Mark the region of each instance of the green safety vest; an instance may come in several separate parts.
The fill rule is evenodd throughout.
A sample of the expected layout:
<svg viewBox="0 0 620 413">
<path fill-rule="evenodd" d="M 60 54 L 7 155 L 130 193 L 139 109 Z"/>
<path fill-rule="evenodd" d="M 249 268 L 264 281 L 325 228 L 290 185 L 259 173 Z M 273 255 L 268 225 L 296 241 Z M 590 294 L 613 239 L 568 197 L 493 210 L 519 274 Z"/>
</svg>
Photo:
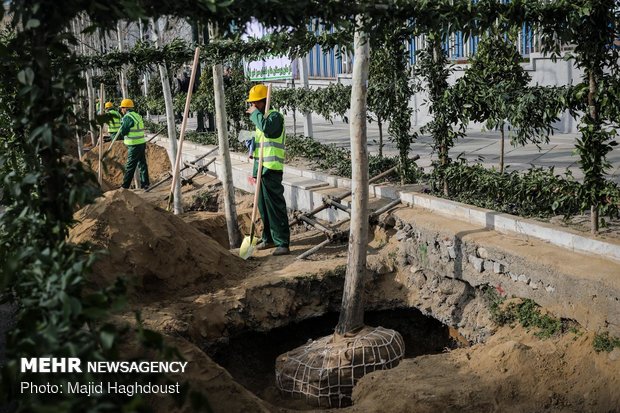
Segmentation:
<svg viewBox="0 0 620 413">
<path fill-rule="evenodd" d="M 108 122 L 108 132 L 111 134 L 116 134 L 120 128 L 121 126 L 121 121 L 122 117 L 120 113 L 117 111 L 112 109 L 108 111 L 108 114 L 112 115 L 112 119 Z"/>
<path fill-rule="evenodd" d="M 133 121 L 133 125 L 124 140 L 125 145 L 131 146 L 145 143 L 146 141 L 144 133 L 144 123 L 142 118 L 137 112 L 132 111 L 125 113 L 125 116 L 129 116 Z"/>
<path fill-rule="evenodd" d="M 264 133 L 257 128 L 255 134 L 255 147 L 253 157 L 258 160 L 260 156 L 260 145 L 264 140 L 263 147 L 263 166 L 271 170 L 282 171 L 284 166 L 285 158 L 285 128 L 283 123 L 282 131 L 280 136 L 273 139 L 266 137 Z M 274 112 L 278 113 L 281 116 L 276 110 L 269 110 L 265 117 L 267 117 Z"/>
</svg>

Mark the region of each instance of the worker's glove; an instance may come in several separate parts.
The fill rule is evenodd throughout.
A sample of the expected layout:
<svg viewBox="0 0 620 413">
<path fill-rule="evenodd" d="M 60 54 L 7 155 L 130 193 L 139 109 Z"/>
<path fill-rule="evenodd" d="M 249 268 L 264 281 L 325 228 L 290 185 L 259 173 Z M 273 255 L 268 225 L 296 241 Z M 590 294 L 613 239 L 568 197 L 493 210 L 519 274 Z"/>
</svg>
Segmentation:
<svg viewBox="0 0 620 413">
<path fill-rule="evenodd" d="M 253 137 L 252 139 L 246 140 L 245 143 L 246 148 L 248 148 L 248 155 L 249 159 L 253 159 L 253 155 L 255 147 L 255 141 Z"/>
<path fill-rule="evenodd" d="M 248 183 L 252 186 L 256 185 L 257 181 L 255 177 L 250 176 L 249 178 L 248 176 Z"/>
</svg>

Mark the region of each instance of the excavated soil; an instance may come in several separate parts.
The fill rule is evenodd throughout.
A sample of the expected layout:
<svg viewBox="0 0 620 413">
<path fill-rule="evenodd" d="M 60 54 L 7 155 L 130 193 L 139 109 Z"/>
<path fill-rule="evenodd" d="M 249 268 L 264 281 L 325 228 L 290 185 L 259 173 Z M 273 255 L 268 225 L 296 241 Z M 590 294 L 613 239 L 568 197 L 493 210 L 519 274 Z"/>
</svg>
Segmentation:
<svg viewBox="0 0 620 413">
<path fill-rule="evenodd" d="M 610 353 L 596 353 L 593 348 L 593 333 L 568 333 L 563 336 L 542 340 L 518 326 L 500 328 L 486 343 L 437 355 L 429 355 L 406 360 L 393 370 L 372 373 L 361 380 L 353 392 L 354 406 L 351 412 L 437 412 L 441 411 L 476 412 L 617 412 L 620 408 L 620 352 Z"/>
<path fill-rule="evenodd" d="M 124 172 L 124 168 L 127 158 L 127 148 L 122 141 L 115 141 L 104 159 L 103 178 L 104 184 L 102 184 L 104 191 L 119 188 L 122 184 Z M 166 149 L 151 143 L 147 143 L 146 153 L 147 165 L 149 172 L 149 177 L 152 184 L 165 176 L 172 169 Z M 98 167 L 99 147 L 96 147 L 85 153 L 82 160 L 96 175 L 98 171 Z M 110 143 L 104 143 L 104 151 L 109 149 Z"/>
<path fill-rule="evenodd" d="M 244 262 L 224 247 L 225 221 L 219 212 L 197 211 L 177 217 L 156 206 L 166 202 L 166 189 L 150 194 L 120 190 L 108 192 L 95 203 L 77 212 L 75 216 L 79 222 L 71 231 L 69 241 L 90 243 L 93 251 L 104 248 L 110 251 L 96 262 L 91 279 L 96 287 L 108 285 L 123 274 L 133 283 L 132 303 L 140 309 L 145 326 L 166 334 L 168 341 L 177 346 L 189 363 L 189 372 L 178 379 L 205 393 L 214 412 L 286 412 L 303 406 L 282 401 L 274 391 L 269 369 L 270 359 L 290 342 L 290 346 L 329 333 L 335 324 L 334 312 L 339 309 L 346 258 L 346 246 L 330 246 L 307 261 L 296 261 L 296 256 L 321 241 L 324 237 L 310 232 L 293 236 L 292 256 L 272 257 L 269 251 L 259 251 L 253 259 Z M 429 332 L 421 320 L 406 313 L 406 309 L 376 321 L 405 331 L 428 347 L 426 352 L 408 350 L 408 358 L 392 370 L 371 373 L 360 380 L 353 393 L 353 406 L 339 410 L 354 412 L 615 412 L 620 410 L 620 349 L 607 353 L 596 353 L 593 348 L 593 333 L 581 330 L 542 340 L 520 326 L 501 327 L 484 343 L 454 350 L 443 326 Z M 401 288 L 393 271 L 381 269 L 368 278 L 367 296 L 374 308 L 393 309 L 393 295 Z M 376 231 L 369 249 L 369 264 L 385 262 L 378 257 L 394 255 L 395 240 L 386 232 Z M 207 177 L 200 177 L 184 189 L 184 204 L 189 205 L 197 194 L 211 190 L 216 182 Z M 157 412 L 193 411 L 188 405 L 178 409 L 171 400 L 160 398 L 152 405 Z M 212 360 L 205 351 L 231 370 L 227 371 Z M 128 312 L 121 319 L 131 322 L 134 315 Z M 454 330 L 448 329 L 449 336 L 455 338 Z"/>
<path fill-rule="evenodd" d="M 134 285 L 136 294 L 143 298 L 174 294 L 201 293 L 215 291 L 231 284 L 244 276 L 244 262 L 212 239 L 181 219 L 147 202 L 131 191 L 122 189 L 108 192 L 94 203 L 77 212 L 75 216 L 78 224 L 70 230 L 69 241 L 75 243 L 89 243 L 93 251 L 105 248 L 110 252 L 95 262 L 92 279 L 98 287 L 111 284 L 118 276 L 126 275 Z"/>
</svg>

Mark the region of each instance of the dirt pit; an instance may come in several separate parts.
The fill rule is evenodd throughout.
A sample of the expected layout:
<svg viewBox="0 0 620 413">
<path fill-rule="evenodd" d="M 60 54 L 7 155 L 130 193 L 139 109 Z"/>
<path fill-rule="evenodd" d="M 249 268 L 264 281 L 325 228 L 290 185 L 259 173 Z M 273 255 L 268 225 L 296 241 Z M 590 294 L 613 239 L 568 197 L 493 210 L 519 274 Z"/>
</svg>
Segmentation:
<svg viewBox="0 0 620 413">
<path fill-rule="evenodd" d="M 339 314 L 332 312 L 322 316 L 295 323 L 266 332 L 249 331 L 230 339 L 228 343 L 211 346 L 206 349 L 207 354 L 216 362 L 229 371 L 235 380 L 261 398 L 277 406 L 308 411 L 313 408 L 302 400 L 292 399 L 281 396 L 275 384 L 274 365 L 276 357 L 309 341 L 332 334 L 337 323 Z M 459 342 L 452 337 L 448 328 L 436 320 L 425 316 L 415 309 L 393 309 L 395 310 L 370 311 L 365 316 L 366 323 L 373 326 L 378 325 L 398 331 L 403 336 L 405 343 L 405 358 L 411 358 L 424 354 L 436 354 L 459 346 Z"/>
<path fill-rule="evenodd" d="M 183 379 L 206 392 L 214 412 L 282 412 L 309 409 L 300 401 L 282 399 L 274 387 L 274 364 L 278 355 L 307 341 L 330 334 L 337 322 L 336 312 L 339 308 L 346 262 L 346 245 L 330 246 L 309 261 L 296 261 L 296 256 L 322 241 L 322 235 L 310 232 L 293 235 L 291 256 L 271 257 L 269 251 L 259 251 L 251 261 L 245 262 L 192 224 L 157 207 L 165 201 L 166 189 L 159 193 L 112 191 L 75 215 L 81 221 L 71 232 L 71 242 L 88 241 L 95 249 L 106 248 L 111 252 L 95 265 L 93 281 L 97 286 L 110 284 L 118 274 L 124 274 L 136 282 L 131 310 L 139 309 L 146 327 L 161 332 L 179 347 L 190 362 L 190 371 Z M 353 405 L 339 410 L 350 412 L 597 412 L 620 412 L 620 348 L 608 353 L 596 353 L 593 347 L 594 333 L 578 330 L 544 340 L 519 326 L 494 327 L 495 332 L 486 342 L 464 347 L 455 344 L 455 340 L 464 341 L 455 331 L 413 309 L 394 309 L 405 307 L 398 299 L 410 286 L 404 284 L 396 269 L 392 270 L 378 264 L 367 280 L 367 324 L 394 328 L 406 337 L 406 358 L 394 369 L 370 374 L 362 378 L 353 393 Z M 396 244 L 389 232 L 374 230 L 374 239 L 369 248 L 369 261 L 389 261 Z M 184 202 L 187 206 L 195 193 L 209 189 L 214 183 L 213 178 L 201 177 L 184 189 Z M 212 234 L 225 232 L 225 220 L 210 217 Z M 189 407 L 179 410 L 163 402 L 156 405 L 156 412 L 192 411 Z M 125 320 L 133 320 L 133 313 L 127 312 Z"/>
</svg>

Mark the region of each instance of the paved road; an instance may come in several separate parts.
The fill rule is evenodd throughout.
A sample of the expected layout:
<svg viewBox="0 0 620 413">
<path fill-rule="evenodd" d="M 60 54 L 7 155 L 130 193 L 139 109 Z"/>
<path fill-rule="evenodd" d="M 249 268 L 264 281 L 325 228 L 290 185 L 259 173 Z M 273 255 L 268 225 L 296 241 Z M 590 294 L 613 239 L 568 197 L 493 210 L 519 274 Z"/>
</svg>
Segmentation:
<svg viewBox="0 0 620 413">
<path fill-rule="evenodd" d="M 573 154 L 574 144 L 579 134 L 556 134 L 551 136 L 549 144 L 542 144 L 539 149 L 535 144 L 514 147 L 507 141 L 505 151 L 505 163 L 510 170 L 528 170 L 532 165 L 542 167 L 555 167 L 556 173 L 563 173 L 566 169 L 570 170 L 577 179 L 581 179 L 583 175 L 579 168 L 577 155 Z M 451 156 L 455 158 L 460 155 L 471 162 L 481 161 L 487 167 L 498 166 L 500 149 L 499 132 L 482 132 L 473 129 L 467 131 L 467 136 L 459 141 L 451 151 Z M 333 144 L 343 147 L 349 147 L 349 125 L 338 119 L 331 122 L 314 115 L 313 120 L 314 138 L 322 143 Z M 432 140 L 430 136 L 420 136 L 412 145 L 412 152 L 420 155 L 419 165 L 424 168 L 428 167 L 436 156 L 432 151 Z M 620 148 L 607 155 L 612 166 L 608 171 L 609 178 L 620 184 Z M 368 140 L 370 153 L 374 154 L 378 153 L 378 146 L 379 130 L 375 122 L 368 124 Z M 398 151 L 393 143 L 388 142 L 384 147 L 384 154 L 390 156 L 397 155 Z M 293 131 L 293 118 L 290 114 L 285 116 L 286 120 L 287 131 Z M 296 133 L 303 134 L 303 128 L 301 116 L 297 116 Z M 187 126 L 190 130 L 196 128 L 196 120 L 191 118 Z M 384 136 L 387 141 L 387 125 L 384 125 Z"/>
</svg>

